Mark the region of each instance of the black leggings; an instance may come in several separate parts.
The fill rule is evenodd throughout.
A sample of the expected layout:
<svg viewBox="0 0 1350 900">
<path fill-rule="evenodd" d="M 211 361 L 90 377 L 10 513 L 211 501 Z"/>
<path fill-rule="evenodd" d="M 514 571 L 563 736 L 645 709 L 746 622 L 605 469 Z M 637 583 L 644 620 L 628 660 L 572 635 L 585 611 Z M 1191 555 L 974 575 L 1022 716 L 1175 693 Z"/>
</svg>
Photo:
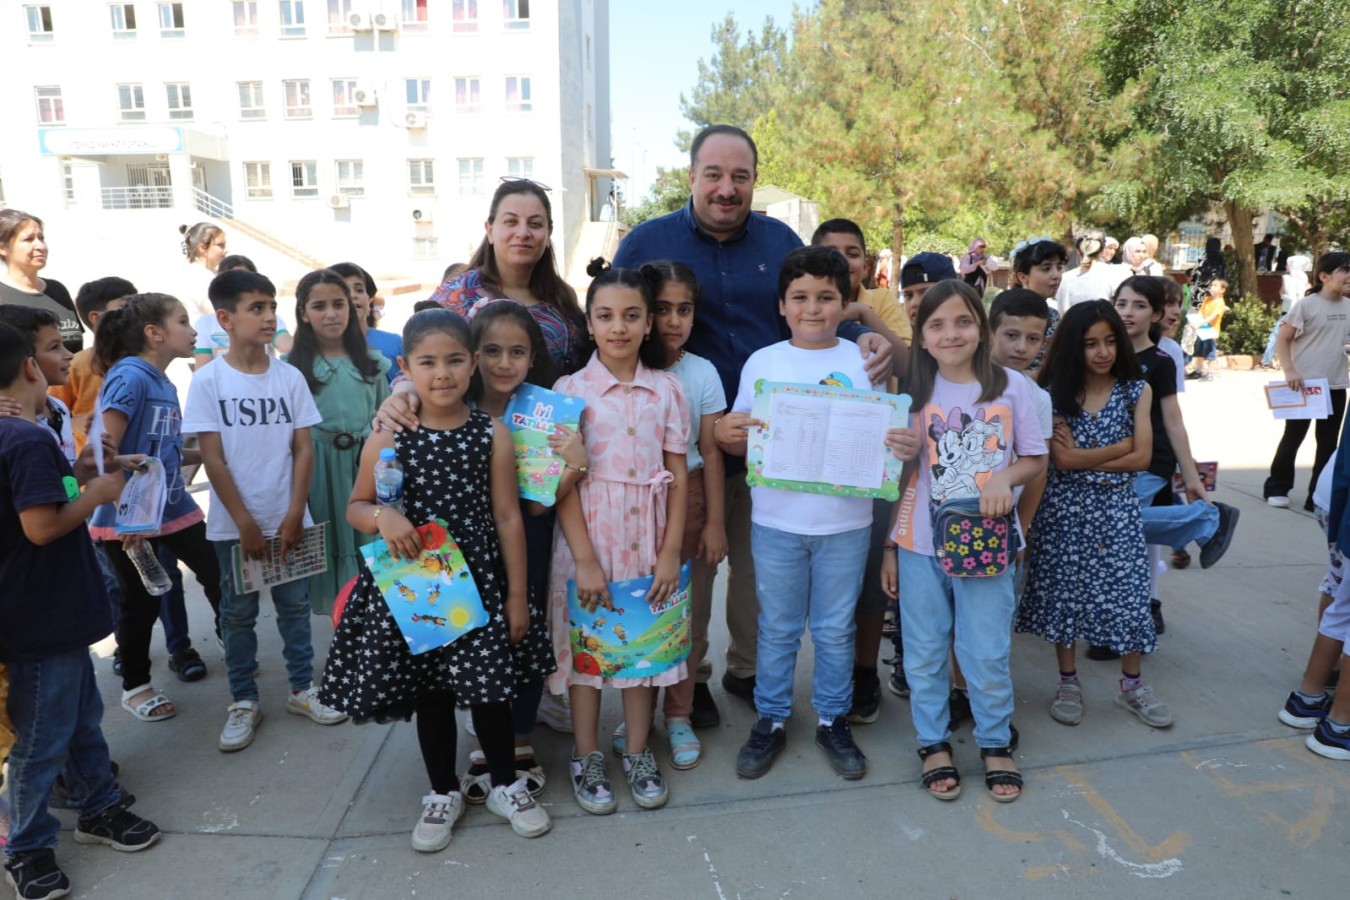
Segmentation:
<svg viewBox="0 0 1350 900">
<path fill-rule="evenodd" d="M 455 717 L 455 700 L 453 694 L 444 694 L 436 697 L 420 700 L 416 708 L 416 722 L 419 744 L 432 789 L 435 793 L 446 794 L 460 790 L 459 778 L 455 770 L 458 728 Z M 504 702 L 474 705 L 469 708 L 477 736 L 488 764 L 493 787 L 509 785 L 515 781 L 514 744 L 510 703 Z"/>
<path fill-rule="evenodd" d="M 123 689 L 128 690 L 150 683 L 149 647 L 153 628 L 161 607 L 161 598 L 151 596 L 146 590 L 138 572 L 123 547 L 120 539 L 102 542 L 108 558 L 122 585 L 123 595 L 121 614 L 117 632 L 123 667 Z M 221 582 L 218 559 L 214 549 L 206 537 L 206 525 L 199 522 L 180 531 L 148 539 L 154 547 L 165 546 L 194 573 L 212 609 L 218 631 Z"/>
</svg>

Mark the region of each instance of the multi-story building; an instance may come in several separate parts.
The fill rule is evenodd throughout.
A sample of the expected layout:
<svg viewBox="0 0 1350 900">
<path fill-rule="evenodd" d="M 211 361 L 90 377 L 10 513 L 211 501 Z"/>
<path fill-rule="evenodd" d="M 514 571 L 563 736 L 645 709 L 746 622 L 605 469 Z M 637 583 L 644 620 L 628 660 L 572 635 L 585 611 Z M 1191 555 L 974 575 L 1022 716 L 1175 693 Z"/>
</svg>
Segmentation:
<svg viewBox="0 0 1350 900">
<path fill-rule="evenodd" d="M 176 225 L 212 217 L 225 226 L 232 251 L 254 254 L 280 279 L 294 277 L 315 260 L 355 259 L 375 272 L 433 281 L 447 263 L 466 260 L 481 239 L 490 197 L 501 176 L 522 176 L 551 186 L 556 245 L 566 264 L 591 221 L 599 220 L 611 186 L 607 0 L 133 0 L 0 0 L 0 53 L 11 76 L 0 98 L 0 200 L 45 218 L 52 247 L 52 276 L 74 282 L 115 271 L 152 284 L 162 266 L 180 261 Z"/>
</svg>

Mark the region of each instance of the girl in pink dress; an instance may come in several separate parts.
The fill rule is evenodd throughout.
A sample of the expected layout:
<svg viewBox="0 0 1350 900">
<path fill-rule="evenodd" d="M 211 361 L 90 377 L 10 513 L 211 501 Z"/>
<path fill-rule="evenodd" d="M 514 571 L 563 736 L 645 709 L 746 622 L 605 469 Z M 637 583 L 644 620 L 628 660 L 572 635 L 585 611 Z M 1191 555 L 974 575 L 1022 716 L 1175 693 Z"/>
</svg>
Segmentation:
<svg viewBox="0 0 1350 900">
<path fill-rule="evenodd" d="M 552 692 L 569 688 L 575 744 L 570 769 L 577 804 L 592 814 L 611 814 L 617 805 L 598 743 L 600 688 L 606 684 L 622 689 L 626 736 L 623 766 L 636 805 L 655 809 L 667 803 L 668 789 L 648 745 L 654 687 L 678 684 L 687 674 L 684 664 L 648 679 L 607 679 L 574 671 L 568 632 L 567 581 L 575 580 L 580 603 L 610 605 L 606 583 L 654 575 L 649 604 L 664 602 L 678 587 L 681 543 L 686 507 L 688 408 L 677 377 L 662 370 L 666 356 L 661 340 L 652 338 L 654 287 L 634 270 L 602 268 L 589 271 L 595 277 L 586 296 L 587 327 L 597 348 L 584 368 L 557 381 L 554 390 L 586 399 L 580 426 L 590 464 L 576 490 L 559 501 L 550 583 L 550 618 L 558 670 L 549 678 Z"/>
</svg>

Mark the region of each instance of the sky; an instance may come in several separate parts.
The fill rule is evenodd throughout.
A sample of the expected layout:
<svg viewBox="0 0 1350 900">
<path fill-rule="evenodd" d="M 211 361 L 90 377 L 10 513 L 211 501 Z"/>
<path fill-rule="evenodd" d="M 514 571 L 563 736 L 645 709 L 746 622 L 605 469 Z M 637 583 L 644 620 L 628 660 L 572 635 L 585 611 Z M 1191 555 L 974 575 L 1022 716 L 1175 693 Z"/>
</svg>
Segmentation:
<svg viewBox="0 0 1350 900">
<path fill-rule="evenodd" d="M 610 0 L 611 131 L 614 166 L 629 175 L 628 200 L 633 203 L 646 195 L 658 167 L 676 167 L 686 164 L 685 156 L 674 146 L 675 132 L 691 126 L 680 113 L 679 94 L 688 94 L 696 84 L 698 60 L 712 58 L 711 27 L 732 10 L 743 34 L 748 28 L 758 32 L 766 16 L 772 16 L 778 26 L 790 24 L 794 0 L 733 0 L 715 0 Z"/>
</svg>

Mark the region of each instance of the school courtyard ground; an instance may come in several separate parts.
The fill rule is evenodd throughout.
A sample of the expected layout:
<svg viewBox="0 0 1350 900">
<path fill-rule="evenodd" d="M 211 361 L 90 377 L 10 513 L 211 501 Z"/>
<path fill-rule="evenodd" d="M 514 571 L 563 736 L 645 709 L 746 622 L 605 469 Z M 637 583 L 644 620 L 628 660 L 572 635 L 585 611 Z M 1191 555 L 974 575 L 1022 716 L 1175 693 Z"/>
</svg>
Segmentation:
<svg viewBox="0 0 1350 900">
<path fill-rule="evenodd" d="M 1011 806 L 989 801 L 968 724 L 955 737 L 957 763 L 966 775 L 961 799 L 939 804 L 922 791 L 907 702 L 884 692 L 880 721 L 855 729 L 871 765 L 865 780 L 846 783 L 832 774 L 813 743 L 809 641 L 801 655 L 787 751 L 760 781 L 738 780 L 732 761 L 754 718 L 749 706 L 714 689 L 724 717 L 721 727 L 703 733 L 705 760 L 688 773 L 668 769 L 672 800 L 664 810 L 640 813 L 623 793 L 618 814 L 597 819 L 574 804 L 565 773 L 571 739 L 540 726 L 534 743 L 551 779 L 544 797 L 555 828 L 544 838 L 526 841 L 481 807 L 470 807 L 447 851 L 422 856 L 408 846 L 426 784 L 412 725 L 323 728 L 283 711 L 286 686 L 278 638 L 267 615 L 259 623 L 263 723 L 252 747 L 228 756 L 215 748 L 228 699 L 222 653 L 210 639 L 197 641 L 211 672 L 201 683 L 181 684 L 167 671 L 161 639 L 155 637 L 154 675 L 181 711 L 163 724 L 141 724 L 119 709 L 108 644 L 96 649 L 106 705 L 105 731 L 139 811 L 165 829 L 161 844 L 134 856 L 76 844 L 65 830 L 58 855 L 81 897 L 205 898 L 596 897 L 672 898 L 1301 897 L 1342 895 L 1350 829 L 1350 765 L 1317 758 L 1275 717 L 1288 690 L 1297 686 L 1312 638 L 1326 546 L 1312 517 L 1301 510 L 1313 439 L 1305 444 L 1293 510 L 1270 510 L 1261 499 L 1261 484 L 1281 430 L 1263 406 L 1264 372 L 1222 372 L 1212 383 L 1192 384 L 1182 400 L 1197 458 L 1221 460 L 1219 497 L 1243 511 L 1229 556 L 1208 572 L 1193 567 L 1164 576 L 1162 594 L 1168 630 L 1144 670 L 1177 719 L 1168 730 L 1153 730 L 1112 705 L 1117 667 L 1082 660 L 1087 716 L 1075 729 L 1056 724 L 1046 713 L 1056 673 L 1051 649 L 1036 638 L 1016 636 L 1013 660 L 1025 795 Z M 208 608 L 195 585 L 189 600 L 195 635 L 210 636 Z M 712 640 L 719 669 L 725 638 L 719 595 Z M 608 695 L 602 725 L 608 731 L 620 718 L 617 695 Z M 320 659 L 332 629 L 315 619 Z M 665 764 L 664 737 L 654 743 Z"/>
</svg>

